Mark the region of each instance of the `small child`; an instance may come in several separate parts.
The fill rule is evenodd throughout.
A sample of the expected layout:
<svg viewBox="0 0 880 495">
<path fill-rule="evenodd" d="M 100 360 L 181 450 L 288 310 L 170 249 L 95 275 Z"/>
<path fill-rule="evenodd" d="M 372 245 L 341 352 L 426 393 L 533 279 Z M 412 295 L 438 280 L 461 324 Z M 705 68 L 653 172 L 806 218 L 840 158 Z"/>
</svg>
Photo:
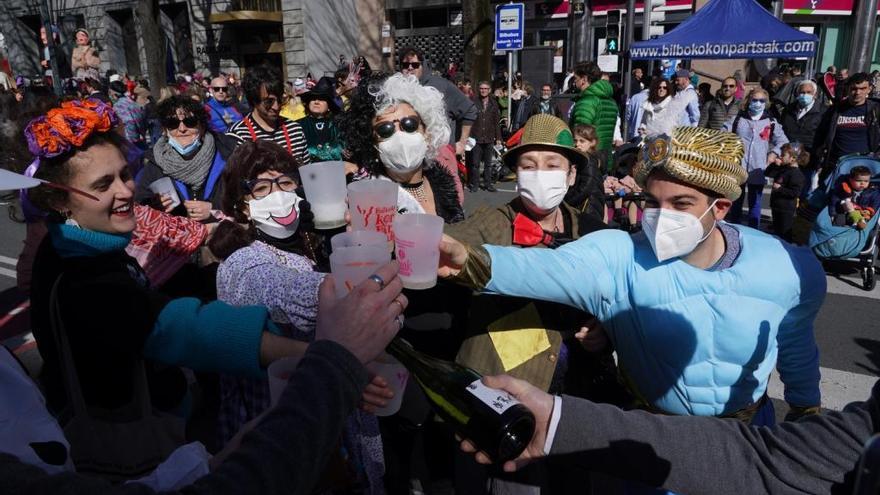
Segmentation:
<svg viewBox="0 0 880 495">
<path fill-rule="evenodd" d="M 867 226 L 867 222 L 874 214 L 880 205 L 880 191 L 870 187 L 871 171 L 866 166 L 855 166 L 847 176 L 841 177 L 834 189 L 831 200 L 832 212 L 834 219 L 833 224 L 838 226 L 851 225 L 860 230 Z"/>
<path fill-rule="evenodd" d="M 564 198 L 565 202 L 583 214 L 590 214 L 599 220 L 603 220 L 605 206 L 602 188 L 602 175 L 603 165 L 595 151 L 598 141 L 594 127 L 589 125 L 576 125 L 573 132 L 576 149 L 586 154 L 588 158 L 583 165 L 577 168 L 575 183 L 569 190 Z"/>
<path fill-rule="evenodd" d="M 809 162 L 810 156 L 800 143 L 789 143 L 782 146 L 780 163 L 769 165 L 765 171 L 765 176 L 773 178 L 772 191 L 770 201 L 772 216 L 772 226 L 775 234 L 784 240 L 791 242 L 791 234 L 799 197 L 804 186 L 805 178 L 799 167 L 806 166 Z"/>
</svg>

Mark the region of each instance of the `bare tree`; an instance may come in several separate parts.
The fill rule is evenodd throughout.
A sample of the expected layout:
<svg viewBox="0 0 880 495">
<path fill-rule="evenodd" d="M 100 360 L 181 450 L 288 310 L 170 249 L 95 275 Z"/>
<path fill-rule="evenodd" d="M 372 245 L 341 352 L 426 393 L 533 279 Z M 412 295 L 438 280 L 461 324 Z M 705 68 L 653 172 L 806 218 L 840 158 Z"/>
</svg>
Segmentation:
<svg viewBox="0 0 880 495">
<path fill-rule="evenodd" d="M 494 12 L 489 2 L 482 0 L 462 0 L 464 37 L 466 42 L 464 48 L 465 58 L 464 71 L 473 82 L 475 86 L 478 81 L 491 79 L 491 57 L 493 49 L 493 38 Z"/>
<path fill-rule="evenodd" d="M 141 0 L 136 3 L 135 14 L 139 21 L 146 55 L 147 75 L 154 98 L 158 98 L 160 90 L 166 86 L 166 41 L 162 31 L 159 18 L 160 14 L 158 0 Z"/>
</svg>

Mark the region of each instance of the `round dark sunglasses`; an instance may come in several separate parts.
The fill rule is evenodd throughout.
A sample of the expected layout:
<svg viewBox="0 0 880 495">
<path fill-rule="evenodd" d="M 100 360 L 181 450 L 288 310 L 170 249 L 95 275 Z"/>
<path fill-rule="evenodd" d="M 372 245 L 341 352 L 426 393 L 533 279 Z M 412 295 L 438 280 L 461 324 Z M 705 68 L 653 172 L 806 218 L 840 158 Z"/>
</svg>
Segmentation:
<svg viewBox="0 0 880 495">
<path fill-rule="evenodd" d="M 408 133 L 413 133 L 417 131 L 421 123 L 418 116 L 413 115 L 391 121 L 387 121 L 374 126 L 374 131 L 379 138 L 383 140 L 390 138 L 396 131 L 395 127 L 395 123 L 398 123 L 401 130 Z"/>
<path fill-rule="evenodd" d="M 274 179 L 255 179 L 247 181 L 241 181 L 246 190 L 250 192 L 254 199 L 261 199 L 268 196 L 272 191 L 274 183 L 280 191 L 290 192 L 294 191 L 298 186 L 296 180 L 286 174 L 278 176 Z"/>
<path fill-rule="evenodd" d="M 162 118 L 161 121 L 162 126 L 167 129 L 174 129 L 178 128 L 181 122 L 188 128 L 195 128 L 199 125 L 199 120 L 193 116 L 189 116 L 182 119 L 175 117 L 170 117 Z"/>
</svg>

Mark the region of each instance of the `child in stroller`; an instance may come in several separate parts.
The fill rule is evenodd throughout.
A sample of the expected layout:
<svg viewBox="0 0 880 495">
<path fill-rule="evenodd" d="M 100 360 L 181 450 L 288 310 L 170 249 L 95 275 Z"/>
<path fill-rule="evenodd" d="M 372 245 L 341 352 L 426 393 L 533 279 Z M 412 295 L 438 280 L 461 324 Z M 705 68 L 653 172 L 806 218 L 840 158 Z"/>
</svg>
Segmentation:
<svg viewBox="0 0 880 495">
<path fill-rule="evenodd" d="M 871 170 L 863 166 L 857 166 L 851 169 L 850 173 L 839 178 L 831 195 L 829 210 L 833 219 L 832 223 L 836 226 L 843 226 L 850 225 L 860 230 L 864 229 L 871 218 L 880 206 L 880 190 L 869 186 L 872 175 Z"/>
<path fill-rule="evenodd" d="M 634 144 L 625 144 L 614 151 L 614 166 L 611 174 L 605 178 L 604 185 L 608 206 L 606 216 L 606 223 L 630 232 L 635 232 L 639 230 L 644 203 L 642 189 L 638 186 L 633 178 L 633 171 L 638 159 L 638 146 Z"/>
</svg>

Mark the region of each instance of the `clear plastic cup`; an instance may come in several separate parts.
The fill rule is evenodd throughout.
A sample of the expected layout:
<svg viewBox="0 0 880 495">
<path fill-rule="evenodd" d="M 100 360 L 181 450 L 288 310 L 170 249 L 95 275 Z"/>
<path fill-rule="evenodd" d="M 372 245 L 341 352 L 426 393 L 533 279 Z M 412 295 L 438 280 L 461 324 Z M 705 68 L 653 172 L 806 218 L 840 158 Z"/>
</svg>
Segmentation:
<svg viewBox="0 0 880 495">
<path fill-rule="evenodd" d="M 393 234 L 392 223 L 397 211 L 398 185 L 390 181 L 377 179 L 354 182 L 348 185 L 348 199 L 352 230 L 373 230 L 384 233 L 389 241 L 393 241 Z"/>
<path fill-rule="evenodd" d="M 356 286 L 362 282 L 384 265 L 390 262 L 391 255 L 387 247 L 387 240 L 380 245 L 367 245 L 335 248 L 330 256 L 331 273 L 334 278 L 336 294 L 338 298 L 344 297 Z"/>
<path fill-rule="evenodd" d="M 314 218 L 315 228 L 325 230 L 336 228 L 345 225 L 346 198 L 347 194 L 344 163 L 340 161 L 328 161 L 310 164 L 300 167 L 299 170 L 306 196 L 309 202 Z"/>
<path fill-rule="evenodd" d="M 296 369 L 301 358 L 298 356 L 291 356 L 278 359 L 270 364 L 267 369 L 270 395 L 270 405 L 275 406 L 287 385 L 290 377 Z"/>
<path fill-rule="evenodd" d="M 399 275 L 404 287 L 410 289 L 426 289 L 436 286 L 437 270 L 439 263 L 439 245 L 442 237 L 444 221 L 441 217 L 429 214 L 405 214 L 396 216 L 393 225 L 397 260 L 400 266 Z"/>
<path fill-rule="evenodd" d="M 374 375 L 381 376 L 388 384 L 394 395 L 385 406 L 376 411 L 374 415 L 381 416 L 389 416 L 397 413 L 400 409 L 404 393 L 409 376 L 409 372 L 401 363 L 391 356 L 386 353 L 382 353 L 378 358 L 366 365 L 367 370 Z"/>
<path fill-rule="evenodd" d="M 181 202 L 177 191 L 170 177 L 163 177 L 153 182 L 148 186 L 151 191 L 157 194 L 169 196 L 172 201 L 172 208 L 176 208 Z"/>
<path fill-rule="evenodd" d="M 341 233 L 334 235 L 331 239 L 331 247 L 333 252 L 339 248 L 343 248 L 361 246 L 378 246 L 383 247 L 387 246 L 386 236 L 380 232 L 368 230 L 356 230 L 354 231 Z"/>
</svg>

